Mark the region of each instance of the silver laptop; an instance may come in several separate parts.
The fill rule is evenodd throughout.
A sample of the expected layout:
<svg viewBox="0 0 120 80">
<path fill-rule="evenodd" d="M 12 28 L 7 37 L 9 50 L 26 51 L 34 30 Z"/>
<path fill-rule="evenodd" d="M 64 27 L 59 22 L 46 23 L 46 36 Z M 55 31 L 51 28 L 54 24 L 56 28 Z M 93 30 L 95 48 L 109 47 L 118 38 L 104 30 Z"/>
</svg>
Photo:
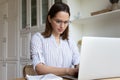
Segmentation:
<svg viewBox="0 0 120 80">
<path fill-rule="evenodd" d="M 98 37 L 83 37 L 82 41 L 81 52 L 80 67 L 79 71 L 78 80 L 92 80 L 100 78 L 116 77 L 120 77 L 120 38 L 114 38 Z"/>
</svg>

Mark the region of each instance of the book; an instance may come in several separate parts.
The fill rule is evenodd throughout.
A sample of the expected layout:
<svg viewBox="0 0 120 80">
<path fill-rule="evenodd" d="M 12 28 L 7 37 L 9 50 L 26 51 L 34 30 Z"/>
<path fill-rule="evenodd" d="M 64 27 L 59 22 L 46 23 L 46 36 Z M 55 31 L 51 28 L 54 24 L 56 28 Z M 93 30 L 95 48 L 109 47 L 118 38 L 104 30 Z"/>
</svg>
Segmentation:
<svg viewBox="0 0 120 80">
<path fill-rule="evenodd" d="M 63 80 L 63 78 L 59 76 L 57 76 L 53 74 L 48 74 L 44 75 L 26 75 L 27 80 Z"/>
</svg>

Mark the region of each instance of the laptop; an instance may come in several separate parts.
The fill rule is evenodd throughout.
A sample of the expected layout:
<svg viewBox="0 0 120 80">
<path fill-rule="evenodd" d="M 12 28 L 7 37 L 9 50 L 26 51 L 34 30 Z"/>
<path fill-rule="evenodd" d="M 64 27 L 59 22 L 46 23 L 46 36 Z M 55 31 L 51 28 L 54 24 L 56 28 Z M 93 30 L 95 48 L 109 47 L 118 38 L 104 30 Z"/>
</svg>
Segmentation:
<svg viewBox="0 0 120 80">
<path fill-rule="evenodd" d="M 78 80 L 93 80 L 101 78 L 107 78 L 116 77 L 120 77 L 120 38 L 116 38 L 102 37 L 83 37 L 82 41 L 81 52 L 80 67 L 79 71 Z"/>
</svg>

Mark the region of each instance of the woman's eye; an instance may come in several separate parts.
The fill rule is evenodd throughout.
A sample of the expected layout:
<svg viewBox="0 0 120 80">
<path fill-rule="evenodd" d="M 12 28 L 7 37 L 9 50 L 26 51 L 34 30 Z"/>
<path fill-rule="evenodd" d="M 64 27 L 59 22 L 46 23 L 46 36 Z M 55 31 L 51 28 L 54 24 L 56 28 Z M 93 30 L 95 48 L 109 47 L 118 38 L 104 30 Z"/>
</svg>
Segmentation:
<svg viewBox="0 0 120 80">
<path fill-rule="evenodd" d="M 70 22 L 68 21 L 63 22 L 66 24 L 67 24 Z"/>
<path fill-rule="evenodd" d="M 58 20 L 55 22 L 59 23 L 63 22 Z"/>
</svg>

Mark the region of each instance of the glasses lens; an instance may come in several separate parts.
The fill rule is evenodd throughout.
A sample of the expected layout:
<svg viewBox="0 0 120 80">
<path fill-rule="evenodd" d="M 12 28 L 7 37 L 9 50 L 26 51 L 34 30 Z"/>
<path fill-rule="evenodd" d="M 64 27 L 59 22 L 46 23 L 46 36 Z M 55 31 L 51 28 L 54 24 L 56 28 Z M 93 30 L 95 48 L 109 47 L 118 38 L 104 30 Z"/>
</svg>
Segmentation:
<svg viewBox="0 0 120 80">
<path fill-rule="evenodd" d="M 56 19 L 53 20 L 57 23 L 56 24 L 60 26 L 60 25 L 64 23 L 65 27 L 67 25 L 69 25 L 70 21 L 64 21 Z"/>
</svg>

